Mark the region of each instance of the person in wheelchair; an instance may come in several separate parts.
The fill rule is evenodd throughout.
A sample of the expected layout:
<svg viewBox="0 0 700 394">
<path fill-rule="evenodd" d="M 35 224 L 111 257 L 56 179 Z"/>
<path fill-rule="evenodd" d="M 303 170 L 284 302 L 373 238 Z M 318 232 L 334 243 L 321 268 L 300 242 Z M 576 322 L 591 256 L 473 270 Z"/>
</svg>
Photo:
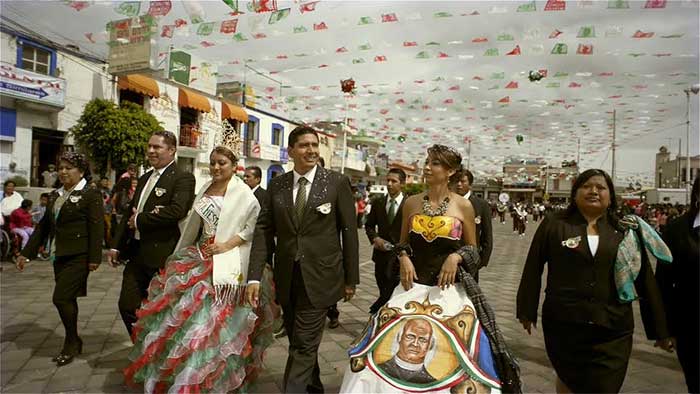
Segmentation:
<svg viewBox="0 0 700 394">
<path fill-rule="evenodd" d="M 10 215 L 9 228 L 12 233 L 20 237 L 21 241 L 21 248 L 25 247 L 34 229 L 32 221 L 32 216 L 30 212 L 33 202 L 28 199 L 22 201 L 20 208 L 15 209 Z"/>
</svg>

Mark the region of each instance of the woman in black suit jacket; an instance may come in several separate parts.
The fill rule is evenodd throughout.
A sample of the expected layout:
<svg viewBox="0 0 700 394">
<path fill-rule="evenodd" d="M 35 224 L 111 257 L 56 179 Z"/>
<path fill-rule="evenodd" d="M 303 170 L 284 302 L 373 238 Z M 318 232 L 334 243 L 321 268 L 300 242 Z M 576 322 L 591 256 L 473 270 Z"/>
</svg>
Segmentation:
<svg viewBox="0 0 700 394">
<path fill-rule="evenodd" d="M 71 363 L 76 355 L 82 353 L 82 342 L 77 331 L 78 310 L 77 297 L 86 296 L 88 274 L 100 265 L 102 253 L 101 249 L 104 221 L 104 215 L 102 199 L 99 190 L 87 188 L 88 166 L 84 156 L 70 151 L 61 157 L 58 170 L 63 187 L 52 192 L 46 213 L 17 260 L 17 268 L 22 271 L 26 262 L 37 255 L 40 246 L 45 244 L 48 239 L 52 239 L 51 248 L 56 284 L 53 295 L 53 302 L 58 311 L 66 333 L 63 349 L 53 360 L 60 366 Z"/>
<path fill-rule="evenodd" d="M 549 215 L 540 225 L 533 239 L 523 272 L 517 296 L 517 316 L 528 334 L 536 322 L 544 264 L 548 264 L 546 296 L 543 306 L 542 321 L 546 351 L 558 376 L 556 392 L 608 393 L 619 392 L 625 377 L 633 341 L 634 323 L 631 304 L 619 301 L 613 273 L 618 248 L 624 237 L 623 229 L 615 216 L 616 202 L 612 180 L 604 171 L 593 169 L 581 173 L 572 187 L 571 202 L 568 210 Z M 648 339 L 657 339 L 657 345 L 669 350 L 671 345 L 661 298 L 649 261 L 644 257 L 641 268 L 634 286 L 640 298 L 642 317 Z"/>
<path fill-rule="evenodd" d="M 684 373 L 689 393 L 700 393 L 700 380 L 698 372 L 700 371 L 700 253 L 700 178 L 696 178 L 692 189 L 690 210 L 666 226 L 662 237 L 671 251 L 674 259 L 673 264 L 657 264 L 656 278 L 662 293 L 664 303 L 668 316 L 671 334 L 676 340 L 678 357 Z"/>
</svg>

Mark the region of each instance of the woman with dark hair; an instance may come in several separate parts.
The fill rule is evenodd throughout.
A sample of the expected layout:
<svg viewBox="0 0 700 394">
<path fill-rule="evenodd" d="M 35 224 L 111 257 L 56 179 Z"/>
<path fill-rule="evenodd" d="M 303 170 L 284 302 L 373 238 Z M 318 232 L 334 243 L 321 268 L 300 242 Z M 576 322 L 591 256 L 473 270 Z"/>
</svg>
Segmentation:
<svg viewBox="0 0 700 394">
<path fill-rule="evenodd" d="M 375 313 L 361 336 L 352 344 L 349 352 L 351 359 L 340 393 L 379 393 L 412 391 L 493 392 L 520 392 L 519 368 L 511 356 L 495 323 L 495 317 L 473 277 L 480 265 L 477 247 L 474 209 L 468 199 L 450 191 L 449 185 L 457 180 L 462 159 L 460 154 L 447 146 L 435 145 L 429 148 L 423 174 L 428 187 L 427 191 L 410 197 L 403 203 L 401 241 L 395 248 L 400 266 L 400 284 L 394 290 L 391 299 Z"/>
<path fill-rule="evenodd" d="M 53 302 L 58 311 L 66 333 L 63 349 L 53 360 L 59 367 L 71 363 L 76 355 L 82 353 L 82 341 L 77 332 L 78 314 L 77 298 L 86 296 L 88 273 L 97 269 L 102 260 L 102 239 L 104 224 L 104 215 L 102 199 L 100 191 L 86 187 L 90 176 L 87 162 L 82 154 L 67 152 L 60 157 L 58 168 L 59 179 L 63 186 L 51 193 L 46 213 L 31 236 L 28 243 L 17 260 L 17 267 L 21 272 L 29 259 L 36 257 L 40 248 L 50 239 L 50 254 L 53 264 L 56 284 L 53 295 Z"/>
<path fill-rule="evenodd" d="M 536 323 L 544 264 L 548 265 L 546 296 L 543 306 L 542 323 L 546 349 L 558 377 L 556 385 L 557 392 L 605 393 L 618 392 L 624 381 L 633 342 L 634 321 L 631 302 L 639 295 L 642 318 L 648 339 L 657 339 L 656 345 L 670 350 L 669 334 L 659 289 L 655 283 L 650 258 L 670 259 L 663 251 L 665 247 L 652 228 L 640 219 L 633 224 L 621 221 L 615 214 L 617 208 L 614 186 L 608 174 L 601 170 L 591 169 L 580 174 L 572 187 L 571 202 L 567 210 L 555 212 L 544 219 L 536 231 L 524 268 L 517 296 L 517 317 L 528 334 Z M 642 249 L 637 246 L 641 239 Z"/>
<path fill-rule="evenodd" d="M 203 185 L 196 197 L 191 211 L 183 223 L 181 236 L 173 254 L 168 258 L 164 269 L 152 280 L 148 289 L 148 297 L 136 313 L 138 320 L 133 327 L 134 347 L 129 357 L 132 363 L 125 370 L 126 382 L 134 386 L 142 384 L 145 393 L 162 392 L 217 392 L 246 391 L 261 367 L 263 352 L 272 341 L 272 328 L 276 314 L 271 270 L 266 270 L 262 280 L 261 301 L 256 309 L 244 302 L 251 242 L 260 206 L 251 189 L 235 175 L 237 160 L 237 146 L 219 145 L 211 151 L 209 168 L 212 180 Z"/>
<path fill-rule="evenodd" d="M 700 254 L 699 250 L 700 226 L 700 177 L 694 180 L 691 195 L 691 203 L 688 212 L 668 224 L 663 234 L 663 238 L 671 251 L 675 262 L 669 265 L 657 265 L 656 278 L 662 293 L 664 305 L 668 315 L 670 334 L 674 337 L 679 360 L 683 369 L 689 393 L 700 393 L 700 378 L 698 373 L 700 369 L 700 286 Z"/>
</svg>

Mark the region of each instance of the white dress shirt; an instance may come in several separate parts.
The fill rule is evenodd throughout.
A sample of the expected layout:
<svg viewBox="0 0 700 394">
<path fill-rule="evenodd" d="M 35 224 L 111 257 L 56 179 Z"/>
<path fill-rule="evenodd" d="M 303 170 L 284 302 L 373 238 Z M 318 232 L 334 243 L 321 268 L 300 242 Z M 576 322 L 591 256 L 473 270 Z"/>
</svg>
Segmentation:
<svg viewBox="0 0 700 394">
<path fill-rule="evenodd" d="M 471 190 L 467 192 L 463 197 L 468 200 L 470 198 L 471 194 Z"/>
<path fill-rule="evenodd" d="M 254 194 L 260 187 L 259 183 L 258 185 L 257 185 L 253 188 L 251 190 Z"/>
<path fill-rule="evenodd" d="M 305 174 L 301 175 L 294 170 L 293 173 L 294 178 L 293 181 L 293 202 L 296 203 L 296 197 L 299 189 L 299 185 L 298 180 L 303 177 L 308 181 L 305 186 L 306 192 L 307 201 L 310 196 L 310 192 L 312 184 L 314 180 L 318 168 L 319 167 L 315 166 Z"/>
</svg>

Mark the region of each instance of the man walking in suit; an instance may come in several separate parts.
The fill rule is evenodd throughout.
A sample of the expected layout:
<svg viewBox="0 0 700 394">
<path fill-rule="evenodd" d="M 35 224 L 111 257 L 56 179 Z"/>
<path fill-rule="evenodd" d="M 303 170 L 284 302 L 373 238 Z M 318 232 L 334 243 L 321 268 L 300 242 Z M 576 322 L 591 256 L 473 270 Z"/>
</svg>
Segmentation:
<svg viewBox="0 0 700 394">
<path fill-rule="evenodd" d="M 399 284 L 398 265 L 395 254 L 392 249 L 400 240 L 402 221 L 402 210 L 404 198 L 402 191 L 407 177 L 403 170 L 395 168 L 389 170 L 386 179 L 388 195 L 373 199 L 372 206 L 365 225 L 365 231 L 370 242 L 373 246 L 372 260 L 375 264 L 375 278 L 380 293 L 378 298 L 370 308 L 370 314 L 374 314 L 389 300 L 394 289 Z"/>
<path fill-rule="evenodd" d="M 147 297 L 147 289 L 152 277 L 163 267 L 167 258 L 172 252 L 180 237 L 178 222 L 186 216 L 193 203 L 195 182 L 193 175 L 180 170 L 174 162 L 177 142 L 175 135 L 168 131 L 159 131 L 152 135 L 148 144 L 148 161 L 153 168 L 139 179 L 133 199 L 129 207 L 130 217 L 125 216 L 119 224 L 112 242 L 112 248 L 107 256 L 110 264 L 114 267 L 120 255 L 129 260 L 123 272 L 123 278 L 119 301 L 119 309 L 123 320 L 131 336 L 132 326 L 137 320 L 136 311 L 140 306 L 141 301 Z"/>
<path fill-rule="evenodd" d="M 284 391 L 290 393 L 310 392 L 323 393 L 318 360 L 318 352 L 328 308 L 342 298 L 349 302 L 359 281 L 359 262 L 356 217 L 349 179 L 345 176 L 318 166 L 319 156 L 319 137 L 315 130 L 307 126 L 298 126 L 288 136 L 288 152 L 294 163 L 294 170 L 272 180 L 269 185 L 270 198 L 259 215 L 251 253 L 246 297 L 250 305 L 257 306 L 260 287 L 259 283 L 267 254 L 268 239 L 276 236 L 274 275 L 278 300 L 282 306 L 286 329 L 289 339 L 289 353 L 284 378 Z"/>
<path fill-rule="evenodd" d="M 473 184 L 474 176 L 468 169 L 464 169 L 459 177 L 457 182 L 454 186 L 456 193 L 462 195 L 470 201 L 475 211 L 475 218 L 477 242 L 479 248 L 480 262 L 480 267 L 486 267 L 489 261 L 493 246 L 492 219 L 491 210 L 487 201 L 475 195 L 471 190 L 471 185 Z M 478 271 L 474 278 L 478 283 Z"/>
<path fill-rule="evenodd" d="M 268 197 L 267 191 L 260 186 L 262 175 L 262 171 L 260 167 L 256 166 L 250 166 L 245 169 L 245 171 L 243 179 L 246 184 L 250 187 L 259 203 L 262 207 Z"/>
</svg>

